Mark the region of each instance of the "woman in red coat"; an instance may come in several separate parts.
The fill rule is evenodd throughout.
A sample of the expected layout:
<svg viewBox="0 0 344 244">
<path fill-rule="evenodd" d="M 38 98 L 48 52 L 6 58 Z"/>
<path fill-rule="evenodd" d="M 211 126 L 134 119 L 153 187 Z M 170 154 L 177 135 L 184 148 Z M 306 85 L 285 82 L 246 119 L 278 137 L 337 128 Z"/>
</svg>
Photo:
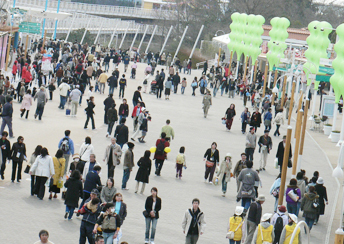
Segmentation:
<svg viewBox="0 0 344 244">
<path fill-rule="evenodd" d="M 164 149 L 170 145 L 168 141 L 164 138 L 166 138 L 166 133 L 162 132 L 161 135 L 161 139 L 158 139 L 156 142 L 156 151 L 154 156 L 156 169 L 155 174 L 160 177 L 160 173 L 165 159 L 166 159 L 166 155 L 167 155 Z"/>
<path fill-rule="evenodd" d="M 13 80 L 15 80 L 15 76 L 16 76 L 18 70 L 17 65 L 17 61 L 15 61 L 13 66 L 12 69 Z"/>
</svg>

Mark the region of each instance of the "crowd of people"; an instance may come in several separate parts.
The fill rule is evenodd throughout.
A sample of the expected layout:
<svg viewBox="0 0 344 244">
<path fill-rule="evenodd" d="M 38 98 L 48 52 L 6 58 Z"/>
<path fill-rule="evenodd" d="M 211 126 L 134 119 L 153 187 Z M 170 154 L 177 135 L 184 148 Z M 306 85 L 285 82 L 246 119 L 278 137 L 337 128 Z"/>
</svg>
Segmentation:
<svg viewBox="0 0 344 244">
<path fill-rule="evenodd" d="M 143 194 L 150 178 L 152 167 L 151 153 L 155 162 L 155 175 L 160 176 L 175 133 L 171 125 L 171 120 L 167 119 L 153 148 L 146 150 L 139 160 L 134 159 L 135 142 L 144 143 L 148 130 L 148 125 L 152 118 L 148 110 L 149 104 L 143 101 L 141 90 L 146 93 L 148 88 L 159 100 L 164 89 L 165 100 L 170 100 L 171 91 L 178 93 L 178 85 L 181 84 L 180 93 L 184 95 L 187 87 L 187 78 L 181 78 L 182 69 L 190 76 L 192 65 L 191 60 L 172 60 L 171 54 L 154 55 L 150 52 L 143 55 L 114 49 L 106 50 L 98 44 L 92 46 L 48 40 L 42 53 L 35 51 L 41 49 L 43 40 L 33 43 L 32 48 L 25 57 L 23 47 L 18 48 L 18 56 L 13 65 L 11 77 L 0 75 L 0 101 L 2 105 L 2 120 L 0 145 L 2 154 L 1 177 L 4 181 L 7 160 L 12 160 L 12 183 L 21 181 L 23 162 L 28 162 L 24 172 L 31 174 L 31 195 L 43 200 L 47 186 L 49 193 L 49 199 L 57 198 L 57 194 L 61 193 L 66 207 L 64 218 L 71 221 L 75 213 L 78 218 L 82 214 L 79 243 L 119 243 L 123 235 L 121 228 L 127 215 L 127 208 L 122 195 L 115 187 L 114 176 L 116 166 L 123 162 L 122 191 L 128 191 L 127 185 L 133 168 L 137 163 L 138 169 L 135 178 L 136 183 L 135 192 Z M 281 185 L 281 173 L 277 177 L 270 188 L 270 194 L 275 197 L 275 207 L 263 215 L 262 206 L 267 199 L 257 191 L 262 185 L 259 174 L 266 170 L 267 159 L 274 149 L 270 133 L 272 124 L 276 124 L 275 137 L 280 137 L 279 127 L 284 123 L 283 110 L 293 109 L 290 100 L 272 96 L 272 91 L 268 87 L 263 98 L 262 75 L 258 70 L 256 80 L 250 85 L 248 80 L 242 79 L 242 69 L 237 79 L 233 79 L 231 64 L 214 66 L 209 69 L 206 61 L 200 80 L 196 76 L 190 84 L 193 97 L 199 87 L 205 119 L 212 104 L 212 97 L 216 97 L 218 90 L 223 95 L 233 98 L 238 95 L 243 101 L 245 108 L 240 116 L 242 133 L 245 137 L 241 158 L 235 165 L 232 161 L 232 154 L 228 152 L 222 159 L 214 141 L 204 154 L 204 181 L 210 184 L 221 184 L 222 197 L 226 197 L 227 185 L 233 177 L 236 181 L 237 199 L 242 205 L 236 207 L 233 216 L 229 218 L 228 232 L 226 236 L 230 244 L 273 243 L 285 244 L 290 242 L 291 234 L 297 226 L 300 209 L 310 230 L 319 221 L 319 217 L 324 214 L 328 201 L 323 179 L 316 170 L 310 181 L 306 176 L 306 172 L 301 169 L 296 178 L 291 179 L 285 193 L 286 206 L 278 206 L 279 189 Z M 69 130 L 66 130 L 54 151 L 55 155 L 50 156 L 47 148 L 38 144 L 32 154 L 27 155 L 24 139 L 21 135 L 12 146 L 7 137 L 13 137 L 12 119 L 13 113 L 12 101 L 17 99 L 21 103 L 20 116 L 27 120 L 33 101 L 38 100 L 34 117 L 42 121 L 45 104 L 53 98 L 54 90 L 58 90 L 60 97 L 59 109 L 66 110 L 66 114 L 75 117 L 84 99 L 87 104 L 85 109 L 86 117 L 84 128 L 86 130 L 91 119 L 92 129 L 96 129 L 94 117 L 95 100 L 94 93 L 105 94 L 106 85 L 109 89 L 108 95 L 104 100 L 104 124 L 108 124 L 106 137 L 111 137 L 111 142 L 104 150 L 103 162 L 107 165 L 107 182 L 103 185 L 99 175 L 104 169 L 96 158 L 95 149 L 90 137 L 87 137 L 77 153 Z M 205 215 L 199 208 L 200 200 L 196 198 L 192 200 L 192 207 L 186 210 L 182 223 L 182 228 L 186 244 L 195 244 L 205 231 L 206 223 Z M 154 244 L 155 234 L 162 203 L 157 187 L 152 187 L 144 205 L 144 214 L 146 224 L 145 243 Z M 141 81 L 132 98 L 133 110 L 124 96 L 128 83 L 125 74 L 131 62 L 131 79 L 136 79 L 137 62 L 148 62 L 145 71 L 145 79 Z M 183 168 L 186 169 L 185 147 L 181 146 L 175 159 L 176 178 L 182 179 Z M 233 102 L 226 111 L 222 121 L 228 131 L 231 130 L 236 114 L 235 105 Z M 276 150 L 276 167 L 282 169 L 286 138 L 284 135 Z M 42 61 L 42 54 L 51 54 L 52 63 L 47 70 Z M 48 243 L 49 232 L 42 230 L 39 235 L 42 243 Z M 115 89 L 122 101 L 117 112 L 114 96 Z M 133 124 L 131 136 L 126 122 L 131 114 Z M 256 132 L 263 122 L 264 134 L 257 139 Z M 293 243 L 301 243 L 301 229 L 297 229 L 297 237 Z M 259 161 L 253 158 L 256 146 L 260 155 Z M 120 74 L 118 66 L 122 61 L 124 65 L 124 74 Z M 251 100 L 253 110 L 252 114 L 246 106 L 248 100 Z M 155 71 L 157 64 L 166 66 L 166 74 L 164 68 Z M 111 71 L 111 59 L 115 70 Z M 271 113 L 274 104 L 276 114 Z M 293 154 L 290 147 L 290 159 Z M 7 125 L 9 133 L 5 131 Z"/>
</svg>

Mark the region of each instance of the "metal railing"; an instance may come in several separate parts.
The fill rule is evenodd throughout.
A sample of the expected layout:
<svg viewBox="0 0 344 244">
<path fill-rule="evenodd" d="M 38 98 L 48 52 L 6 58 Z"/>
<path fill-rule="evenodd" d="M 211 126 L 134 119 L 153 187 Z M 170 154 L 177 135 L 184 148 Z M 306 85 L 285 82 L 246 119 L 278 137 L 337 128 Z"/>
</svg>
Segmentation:
<svg viewBox="0 0 344 244">
<path fill-rule="evenodd" d="M 151 19 L 163 19 L 161 18 L 169 19 L 173 19 L 175 15 L 175 11 L 171 10 L 152 9 L 152 10 L 140 8 L 105 5 L 89 4 L 73 2 L 60 1 L 60 12 L 80 12 L 90 14 L 95 14 L 109 16 L 132 17 L 138 18 Z M 45 8 L 45 0 L 16 0 L 16 7 L 22 6 L 39 8 L 40 7 Z M 54 0 L 49 0 L 48 5 L 48 10 L 56 10 L 57 8 L 58 1 Z M 10 4 L 13 5 L 13 0 L 9 0 Z"/>
</svg>

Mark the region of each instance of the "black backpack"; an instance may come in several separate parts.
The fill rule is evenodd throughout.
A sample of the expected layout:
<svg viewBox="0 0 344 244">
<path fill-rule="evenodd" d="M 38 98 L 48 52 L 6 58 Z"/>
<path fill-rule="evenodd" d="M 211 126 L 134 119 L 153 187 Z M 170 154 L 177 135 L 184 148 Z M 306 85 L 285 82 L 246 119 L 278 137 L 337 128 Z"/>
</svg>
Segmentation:
<svg viewBox="0 0 344 244">
<path fill-rule="evenodd" d="M 280 238 L 280 236 L 284 227 L 284 225 L 282 215 L 277 214 L 280 216 L 276 219 L 276 221 L 274 227 L 275 239 L 274 244 L 279 242 Z"/>
<path fill-rule="evenodd" d="M 82 68 L 83 68 L 82 64 L 78 64 L 76 70 L 77 72 L 81 73 L 82 72 Z"/>
<path fill-rule="evenodd" d="M 164 140 L 160 140 L 159 144 L 157 145 L 156 152 L 157 155 L 164 155 L 165 144 L 165 140 L 163 141 Z"/>
</svg>

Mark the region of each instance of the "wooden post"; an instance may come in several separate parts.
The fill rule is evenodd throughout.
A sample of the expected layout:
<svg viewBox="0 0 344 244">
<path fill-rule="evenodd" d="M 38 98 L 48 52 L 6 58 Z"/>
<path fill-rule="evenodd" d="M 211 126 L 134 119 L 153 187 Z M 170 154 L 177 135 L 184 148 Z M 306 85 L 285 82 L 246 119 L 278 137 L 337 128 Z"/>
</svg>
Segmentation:
<svg viewBox="0 0 344 244">
<path fill-rule="evenodd" d="M 337 244 L 343 244 L 344 242 L 344 235 L 339 234 L 335 234 L 335 239 L 334 243 Z"/>
<path fill-rule="evenodd" d="M 245 56 L 244 72 L 243 81 L 246 82 L 247 69 L 248 57 L 249 56 Z"/>
<path fill-rule="evenodd" d="M 303 152 L 305 136 L 306 132 L 307 121 L 308 119 L 307 117 L 308 115 L 309 99 L 307 99 L 305 105 L 304 113 L 303 118 L 301 134 L 300 144 L 299 153 L 299 157 L 298 161 L 297 170 L 301 169 L 301 165 Z"/>
<path fill-rule="evenodd" d="M 299 118 L 298 115 L 299 117 L 299 111 L 301 110 L 302 106 L 302 99 L 303 93 L 304 92 L 300 91 L 300 98 L 298 103 L 297 112 L 298 112 L 297 116 L 296 125 Z M 294 138 L 296 139 L 297 138 L 296 131 L 295 129 L 295 133 Z"/>
<path fill-rule="evenodd" d="M 11 37 L 12 37 L 10 33 L 9 35 L 7 49 L 6 59 L 5 66 L 5 71 L 7 71 L 9 59 L 10 48 L 11 44 Z"/>
<path fill-rule="evenodd" d="M 229 66 L 229 74 L 227 75 L 230 75 L 231 71 L 231 65 L 233 57 L 233 51 L 230 52 Z"/>
<path fill-rule="evenodd" d="M 285 92 L 286 84 L 287 76 L 285 76 L 283 82 L 281 101 L 281 105 L 284 106 L 285 96 Z"/>
<path fill-rule="evenodd" d="M 221 51 L 221 47 L 219 48 L 218 61 L 218 68 L 220 65 L 220 59 Z"/>
<path fill-rule="evenodd" d="M 293 110 L 294 97 L 295 91 L 296 82 L 293 82 L 292 87 L 292 91 L 291 95 L 290 104 L 288 118 L 288 125 L 290 125 L 292 112 Z"/>
<path fill-rule="evenodd" d="M 281 182 L 279 196 L 278 202 L 278 206 L 281 206 L 283 203 L 283 201 L 285 193 L 285 189 L 286 179 L 287 169 L 289 157 L 290 149 L 290 145 L 292 133 L 292 127 L 290 126 L 288 126 L 286 142 L 284 150 L 284 154 L 283 161 L 281 177 Z"/>
<path fill-rule="evenodd" d="M 277 73 L 278 75 L 277 70 L 276 68 L 274 75 L 274 88 L 276 86 L 277 80 Z M 274 104 L 275 98 L 275 93 L 273 93 L 272 96 L 272 103 L 271 101 L 273 107 Z"/>
<path fill-rule="evenodd" d="M 256 76 L 257 70 L 258 60 L 256 60 L 254 68 L 253 82 L 254 84 L 256 81 Z"/>
<path fill-rule="evenodd" d="M 301 108 L 300 110 L 298 110 L 297 120 L 296 124 L 295 133 L 296 142 L 295 140 L 295 148 L 293 157 L 292 174 L 292 178 L 295 178 L 296 174 L 297 165 L 298 161 L 298 157 L 300 145 L 300 133 L 302 124 L 302 120 L 304 112 Z"/>
<path fill-rule="evenodd" d="M 267 80 L 268 68 L 268 62 L 266 62 L 265 70 L 264 77 L 263 93 L 263 99 L 265 97 L 265 93 Z"/>
<path fill-rule="evenodd" d="M 27 55 L 28 43 L 29 37 L 28 32 L 26 36 L 25 49 L 25 57 L 24 55 L 25 59 L 26 61 Z"/>
<path fill-rule="evenodd" d="M 46 36 L 46 32 L 47 32 L 45 29 L 43 40 L 42 48 L 42 52 L 41 52 L 43 55 L 44 51 L 45 44 Z"/>
</svg>

